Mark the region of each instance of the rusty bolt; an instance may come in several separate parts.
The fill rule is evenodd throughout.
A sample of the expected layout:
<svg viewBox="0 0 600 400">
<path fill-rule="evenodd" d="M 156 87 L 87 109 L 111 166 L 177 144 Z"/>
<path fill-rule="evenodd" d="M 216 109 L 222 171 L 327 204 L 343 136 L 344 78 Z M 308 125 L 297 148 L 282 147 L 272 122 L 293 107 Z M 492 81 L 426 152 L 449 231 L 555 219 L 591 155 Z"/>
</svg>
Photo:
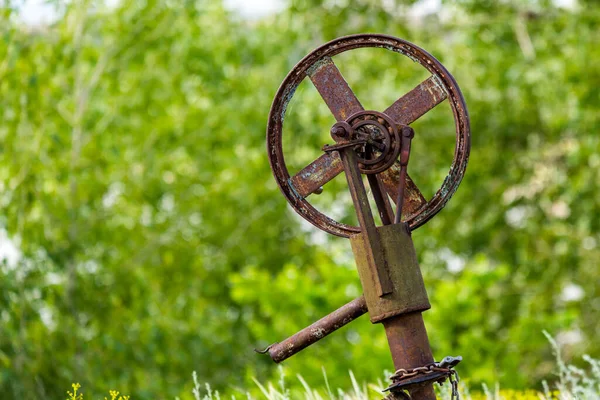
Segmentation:
<svg viewBox="0 0 600 400">
<path fill-rule="evenodd" d="M 342 137 L 346 137 L 347 133 L 347 132 L 343 127 L 338 125 L 339 126 L 333 126 L 331 129 L 331 135 L 333 136 Z"/>
<path fill-rule="evenodd" d="M 349 139 L 353 131 L 353 129 L 347 122 L 343 121 L 339 121 L 333 125 L 330 131 L 332 138 L 337 141 L 340 139 Z"/>
<path fill-rule="evenodd" d="M 401 130 L 403 138 L 404 137 L 406 137 L 411 139 L 414 138 L 414 129 L 409 126 L 402 126 Z"/>
</svg>

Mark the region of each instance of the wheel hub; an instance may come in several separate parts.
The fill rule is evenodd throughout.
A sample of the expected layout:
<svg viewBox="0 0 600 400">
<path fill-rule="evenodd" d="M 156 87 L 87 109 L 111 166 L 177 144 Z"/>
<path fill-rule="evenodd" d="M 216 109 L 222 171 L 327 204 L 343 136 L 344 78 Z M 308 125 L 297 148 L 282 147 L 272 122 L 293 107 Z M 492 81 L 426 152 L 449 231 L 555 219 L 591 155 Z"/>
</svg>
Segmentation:
<svg viewBox="0 0 600 400">
<path fill-rule="evenodd" d="M 340 145 L 346 143 L 350 144 L 355 143 L 354 149 L 358 157 L 359 167 L 362 173 L 367 174 L 373 174 L 381 172 L 392 166 L 400 153 L 401 145 L 401 140 L 397 124 L 388 116 L 382 113 L 375 111 L 361 111 L 350 116 L 344 121 L 337 122 L 331 129 L 331 137 Z"/>
</svg>

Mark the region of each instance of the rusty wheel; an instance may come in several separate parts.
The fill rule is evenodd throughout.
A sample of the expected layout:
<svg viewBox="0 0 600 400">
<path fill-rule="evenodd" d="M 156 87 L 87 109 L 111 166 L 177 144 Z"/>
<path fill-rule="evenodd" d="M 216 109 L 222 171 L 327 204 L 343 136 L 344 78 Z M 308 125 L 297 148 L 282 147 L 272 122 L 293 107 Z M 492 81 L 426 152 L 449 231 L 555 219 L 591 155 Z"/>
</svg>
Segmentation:
<svg viewBox="0 0 600 400">
<path fill-rule="evenodd" d="M 332 129 L 332 133 L 338 124 L 365 124 L 356 118 L 376 120 L 380 115 L 379 122 L 387 126 L 390 120 L 401 125 L 409 125 L 444 100 L 449 99 L 455 122 L 456 138 L 454 157 L 450 170 L 441 187 L 428 202 L 411 179 L 407 178 L 403 207 L 403 219 L 413 230 L 424 224 L 442 209 L 455 192 L 463 177 L 468 160 L 470 148 L 470 130 L 469 117 L 463 96 L 455 80 L 442 64 L 426 51 L 402 39 L 380 34 L 359 34 L 336 39 L 316 49 L 301 60 L 290 72 L 279 87 L 270 111 L 267 132 L 267 144 L 269 160 L 276 180 L 283 194 L 298 214 L 317 227 L 332 234 L 347 237 L 360 232 L 360 228 L 335 221 L 314 208 L 306 198 L 343 171 L 342 163 L 337 151 L 326 152 L 295 175 L 290 176 L 285 163 L 282 148 L 282 129 L 286 108 L 299 84 L 307 75 L 312 82 L 338 122 Z M 430 77 L 396 101 L 381 113 L 365 111 L 335 65 L 331 57 L 346 51 L 365 47 L 384 48 L 404 55 L 419 63 L 431 73 Z M 361 172 L 375 175 L 392 199 L 396 199 L 398 190 L 400 165 L 397 159 L 397 154 L 394 150 L 390 152 L 396 161 L 389 162 L 389 155 L 378 157 L 382 160 L 373 167 L 361 163 Z M 394 140 L 394 134 L 385 140 Z"/>
</svg>

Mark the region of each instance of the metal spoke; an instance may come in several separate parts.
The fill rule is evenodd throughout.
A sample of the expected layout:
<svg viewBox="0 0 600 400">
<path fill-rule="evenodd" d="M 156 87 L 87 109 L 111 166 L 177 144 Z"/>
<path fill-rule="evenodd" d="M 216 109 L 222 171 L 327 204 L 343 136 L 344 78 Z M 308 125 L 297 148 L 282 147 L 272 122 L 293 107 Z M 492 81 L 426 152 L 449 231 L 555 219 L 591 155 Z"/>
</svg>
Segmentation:
<svg viewBox="0 0 600 400">
<path fill-rule="evenodd" d="M 393 223 L 394 219 L 394 213 L 390 204 L 389 198 L 386 192 L 380 177 L 374 174 L 368 174 L 367 177 L 371 191 L 375 201 L 378 211 L 380 217 L 383 225 L 389 225 Z"/>
<path fill-rule="evenodd" d="M 307 71 L 307 74 L 337 120 L 342 121 L 352 114 L 363 110 L 362 106 L 354 94 L 338 69 L 335 65 L 330 57 L 325 57 Z"/>
<path fill-rule="evenodd" d="M 343 120 L 353 113 L 363 110 L 362 106 L 333 62 L 330 58 L 325 58 L 307 73 L 311 80 L 338 121 Z M 446 98 L 446 94 L 433 76 L 428 79 L 399 99 L 384 112 L 400 124 L 410 124 Z M 343 171 L 343 166 L 337 152 L 331 152 L 323 155 L 304 168 L 290 179 L 291 184 L 298 195 L 304 198 L 317 191 Z M 403 215 L 410 215 L 427 202 L 419 190 L 409 177 L 407 181 L 405 202 L 403 208 Z M 389 169 L 379 174 L 382 183 L 390 197 L 395 201 L 398 188 L 400 166 L 397 162 Z"/>
<path fill-rule="evenodd" d="M 400 124 L 409 125 L 438 104 L 447 98 L 446 92 L 433 75 L 400 98 L 384 111 L 384 113 Z"/>
<path fill-rule="evenodd" d="M 409 92 L 400 98 L 383 112 L 398 123 L 405 125 L 409 125 L 447 98 L 447 94 L 434 76 L 431 76 Z M 425 198 L 409 176 L 407 176 L 402 214 L 406 216 L 411 215 L 427 202 Z M 398 193 L 401 166 L 398 160 L 391 168 L 379 174 L 382 182 L 387 192 L 395 203 Z"/>
<path fill-rule="evenodd" d="M 304 168 L 289 180 L 295 191 L 300 197 L 304 198 L 317 191 L 324 185 L 340 174 L 343 170 L 343 165 L 337 151 L 333 151 L 324 154 Z"/>
<path fill-rule="evenodd" d="M 413 214 L 427 202 L 427 201 L 422 194 L 411 178 L 407 175 L 405 190 L 404 201 L 402 209 L 402 215 L 407 217 Z M 379 177 L 386 191 L 394 202 L 395 204 L 398 193 L 401 166 L 398 160 L 389 169 L 379 174 Z"/>
</svg>

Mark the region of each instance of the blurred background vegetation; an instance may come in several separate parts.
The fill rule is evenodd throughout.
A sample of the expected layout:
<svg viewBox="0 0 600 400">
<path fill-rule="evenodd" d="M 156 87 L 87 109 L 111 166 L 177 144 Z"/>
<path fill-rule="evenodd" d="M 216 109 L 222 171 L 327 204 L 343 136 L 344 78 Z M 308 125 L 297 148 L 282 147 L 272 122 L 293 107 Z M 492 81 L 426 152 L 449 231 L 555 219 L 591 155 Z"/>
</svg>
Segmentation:
<svg viewBox="0 0 600 400">
<path fill-rule="evenodd" d="M 24 24 L 19 16 L 20 2 L 3 1 L 0 20 L 0 273 L 0 392 L 3 398 L 60 398 L 75 380 L 91 395 L 115 388 L 135 399 L 189 397 L 194 369 L 200 379 L 228 394 L 278 374 L 270 359 L 252 351 L 291 334 L 360 294 L 360 286 L 347 240 L 324 235 L 302 221 L 290 210 L 272 178 L 265 149 L 265 129 L 270 103 L 281 80 L 299 59 L 321 43 L 346 34 L 377 31 L 407 39 L 430 51 L 453 73 L 467 99 L 472 125 L 472 155 L 464 181 L 447 208 L 413 235 L 432 305 L 425 316 L 435 357 L 462 354 L 461 376 L 473 384 L 498 382 L 505 388 L 539 388 L 541 380 L 553 377 L 554 360 L 541 330 L 548 330 L 563 347 L 567 361 L 585 354 L 600 357 L 600 199 L 600 68 L 600 5 L 594 1 L 436 1 L 428 13 L 421 2 L 386 0 L 311 0 L 284 2 L 274 13 L 249 17 L 217 1 L 124 1 L 50 2 L 58 17 L 46 25 Z M 392 367 L 383 328 L 362 318 L 286 362 L 288 374 L 302 374 L 313 387 L 321 384 L 323 366 L 333 387 L 345 384 L 350 368 L 360 381 L 375 381 Z M 374 50 L 358 50 L 335 59 L 365 107 L 381 110 L 425 77 L 423 69 L 400 55 Z M 418 186 L 431 197 L 447 172 L 453 151 L 453 126 L 447 101 L 417 122 L 410 172 Z M 333 119 L 309 82 L 301 86 L 288 111 L 285 144 L 293 173 L 317 155 Z M 325 210 L 336 199 L 347 206 L 340 181 L 315 200 Z M 350 207 L 337 208 L 337 217 L 351 219 Z"/>
</svg>

